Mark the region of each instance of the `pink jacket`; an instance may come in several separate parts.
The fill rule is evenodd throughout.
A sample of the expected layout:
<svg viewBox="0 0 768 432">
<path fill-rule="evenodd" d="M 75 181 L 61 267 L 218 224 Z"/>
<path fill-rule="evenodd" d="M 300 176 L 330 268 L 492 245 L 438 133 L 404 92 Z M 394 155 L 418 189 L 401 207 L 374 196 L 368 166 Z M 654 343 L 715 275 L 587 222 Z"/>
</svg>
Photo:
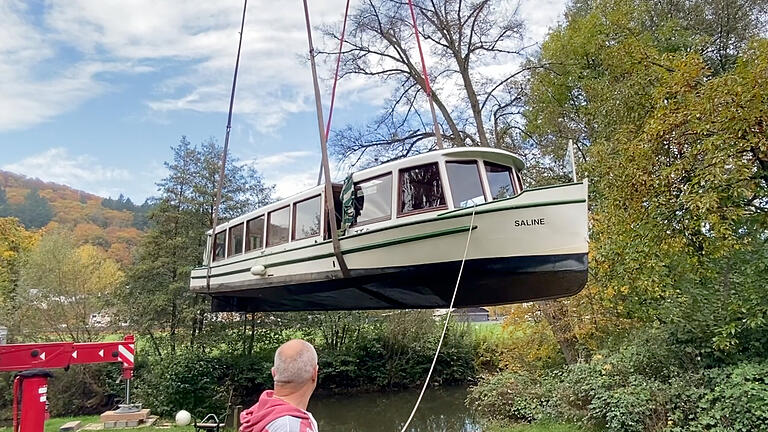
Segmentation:
<svg viewBox="0 0 768 432">
<path fill-rule="evenodd" d="M 318 432 L 317 424 L 309 412 L 300 409 L 278 398 L 274 397 L 274 391 L 269 390 L 262 393 L 257 403 L 250 408 L 243 411 L 240 415 L 241 425 L 238 432 Z"/>
</svg>

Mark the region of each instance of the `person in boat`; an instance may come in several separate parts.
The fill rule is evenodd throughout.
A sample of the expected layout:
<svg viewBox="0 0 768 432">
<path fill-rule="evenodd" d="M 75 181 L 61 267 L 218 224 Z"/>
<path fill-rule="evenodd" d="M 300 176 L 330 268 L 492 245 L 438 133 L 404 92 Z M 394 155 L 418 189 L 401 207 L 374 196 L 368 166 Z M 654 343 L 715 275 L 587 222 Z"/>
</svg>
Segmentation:
<svg viewBox="0 0 768 432">
<path fill-rule="evenodd" d="M 257 403 L 250 408 L 240 414 L 241 425 L 238 432 L 318 432 L 317 422 L 307 410 L 308 403 L 317 383 L 318 371 L 318 359 L 314 347 L 309 343 L 300 339 L 293 339 L 280 346 L 275 353 L 274 365 L 271 371 L 274 379 L 274 390 L 268 390 L 262 393 Z"/>
</svg>

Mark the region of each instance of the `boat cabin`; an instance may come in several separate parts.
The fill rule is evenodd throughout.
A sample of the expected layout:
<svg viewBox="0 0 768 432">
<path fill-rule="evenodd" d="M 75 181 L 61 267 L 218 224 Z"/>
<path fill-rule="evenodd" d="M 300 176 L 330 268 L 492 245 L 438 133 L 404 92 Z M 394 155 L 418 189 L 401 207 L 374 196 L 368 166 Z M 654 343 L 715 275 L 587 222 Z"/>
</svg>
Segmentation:
<svg viewBox="0 0 768 432">
<path fill-rule="evenodd" d="M 523 184 L 519 173 L 524 167 L 522 160 L 508 152 L 490 148 L 463 147 L 436 151 L 387 163 L 354 173 L 342 184 L 333 184 L 336 220 L 342 236 L 432 217 L 438 213 L 512 197 L 522 192 Z M 212 239 L 210 230 L 207 251 L 213 252 L 213 262 L 220 262 L 250 254 L 258 255 L 305 247 L 329 240 L 329 225 L 324 212 L 324 187 L 320 185 L 236 218 L 218 227 Z"/>
</svg>

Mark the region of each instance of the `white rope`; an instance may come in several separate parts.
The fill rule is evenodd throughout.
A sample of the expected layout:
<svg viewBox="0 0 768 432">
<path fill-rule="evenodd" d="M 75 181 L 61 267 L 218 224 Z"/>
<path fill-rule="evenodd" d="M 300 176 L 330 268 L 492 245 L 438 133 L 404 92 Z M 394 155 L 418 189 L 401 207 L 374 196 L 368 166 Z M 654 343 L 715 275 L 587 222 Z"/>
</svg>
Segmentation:
<svg viewBox="0 0 768 432">
<path fill-rule="evenodd" d="M 429 382 L 432 374 L 445 337 L 453 308 L 455 299 L 462 275 L 468 251 L 468 247 L 470 243 L 471 236 L 474 226 L 474 222 L 476 206 L 473 206 L 471 220 L 469 225 L 468 234 L 463 256 L 455 286 L 447 313 L 439 342 L 428 373 L 418 398 L 408 419 L 400 431 L 405 432 L 410 424 L 416 413 Z"/>
</svg>

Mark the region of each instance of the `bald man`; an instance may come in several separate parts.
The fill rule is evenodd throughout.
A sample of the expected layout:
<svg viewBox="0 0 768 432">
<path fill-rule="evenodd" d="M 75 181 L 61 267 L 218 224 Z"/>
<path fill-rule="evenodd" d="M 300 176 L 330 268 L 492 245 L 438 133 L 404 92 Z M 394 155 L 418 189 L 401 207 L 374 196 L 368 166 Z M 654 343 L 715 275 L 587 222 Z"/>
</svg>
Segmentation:
<svg viewBox="0 0 768 432">
<path fill-rule="evenodd" d="M 304 340 L 298 339 L 293 339 L 280 346 L 275 353 L 274 365 L 271 371 L 274 381 L 274 390 L 265 391 L 254 406 L 242 412 L 240 416 L 241 424 L 239 432 L 318 432 L 317 423 L 310 413 L 306 410 L 311 396 L 316 386 L 318 373 L 317 355 L 313 346 Z"/>
</svg>

